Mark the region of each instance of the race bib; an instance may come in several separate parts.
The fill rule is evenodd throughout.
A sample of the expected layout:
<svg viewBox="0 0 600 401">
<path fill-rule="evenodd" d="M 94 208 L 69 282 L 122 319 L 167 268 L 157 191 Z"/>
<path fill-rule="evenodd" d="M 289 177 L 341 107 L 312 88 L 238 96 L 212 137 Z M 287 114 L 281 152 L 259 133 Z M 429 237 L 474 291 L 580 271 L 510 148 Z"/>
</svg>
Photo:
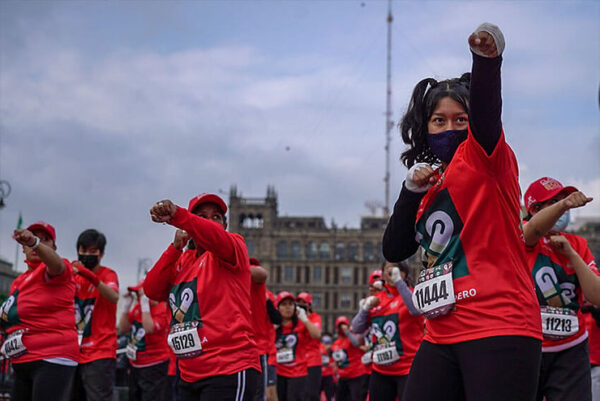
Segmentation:
<svg viewBox="0 0 600 401">
<path fill-rule="evenodd" d="M 24 333 L 24 330 L 18 330 L 8 335 L 0 349 L 0 352 L 4 355 L 9 358 L 15 358 L 25 354 L 28 352 L 22 341 L 22 337 Z"/>
<path fill-rule="evenodd" d="M 413 302 L 426 318 L 433 319 L 447 314 L 455 309 L 455 299 L 452 276 L 452 262 L 448 262 L 443 265 L 435 266 L 431 268 L 426 268 L 421 271 L 412 296 Z"/>
<path fill-rule="evenodd" d="M 378 365 L 390 365 L 394 363 L 400 359 L 395 344 L 395 342 L 390 342 L 392 343 L 378 345 L 373 352 L 372 358 L 374 363 Z"/>
<path fill-rule="evenodd" d="M 361 361 L 364 365 L 368 365 L 372 363 L 373 357 L 373 353 L 372 351 L 368 351 L 364 353 L 361 358 Z"/>
<path fill-rule="evenodd" d="M 175 324 L 171 327 L 167 340 L 170 347 L 178 358 L 191 358 L 200 355 L 202 351 L 201 341 L 197 330 L 198 322 L 193 321 L 191 322 L 187 322 Z"/>
<path fill-rule="evenodd" d="M 548 306 L 541 306 L 542 330 L 545 338 L 553 340 L 559 340 L 576 334 L 579 330 L 579 323 L 576 313 L 573 309 Z"/>
<path fill-rule="evenodd" d="M 276 362 L 280 364 L 285 364 L 293 362 L 295 358 L 294 359 L 294 354 L 293 349 L 289 348 L 282 348 L 277 351 L 276 358 Z"/>
<path fill-rule="evenodd" d="M 344 361 L 346 354 L 344 351 L 345 350 L 337 350 L 332 353 L 332 357 L 334 360 L 335 361 L 339 363 L 340 362 Z"/>
<path fill-rule="evenodd" d="M 322 365 L 325 366 L 329 366 L 330 362 L 330 357 L 327 355 L 322 355 Z"/>
<path fill-rule="evenodd" d="M 137 347 L 134 345 L 130 343 L 128 343 L 128 344 L 125 351 L 126 355 L 129 360 L 134 361 L 136 360 L 137 352 Z"/>
</svg>

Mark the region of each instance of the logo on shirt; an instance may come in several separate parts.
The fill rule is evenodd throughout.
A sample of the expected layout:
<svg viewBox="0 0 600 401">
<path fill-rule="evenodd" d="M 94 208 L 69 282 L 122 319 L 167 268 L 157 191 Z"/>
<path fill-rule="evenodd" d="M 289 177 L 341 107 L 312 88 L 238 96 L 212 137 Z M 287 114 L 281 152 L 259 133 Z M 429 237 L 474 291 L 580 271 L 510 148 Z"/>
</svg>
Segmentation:
<svg viewBox="0 0 600 401">
<path fill-rule="evenodd" d="M 1 322 L 2 328 L 7 329 L 17 324 L 21 323 L 18 314 L 17 307 L 17 303 L 19 291 L 17 288 L 14 293 L 9 296 L 0 307 L 1 315 Z"/>
<path fill-rule="evenodd" d="M 565 271 L 561 266 L 551 260 L 549 256 L 543 254 L 539 254 L 532 270 L 532 274 L 536 287 L 536 292 L 540 305 L 547 305 L 557 307 L 566 307 L 574 310 L 578 310 L 580 306 L 577 299 L 577 295 L 575 291 L 578 285 L 577 277 L 575 274 L 569 275 Z"/>
<path fill-rule="evenodd" d="M 82 334 L 84 339 L 92 335 L 91 329 L 91 325 L 94 307 L 95 302 L 96 298 L 92 298 L 82 299 L 76 297 L 74 304 L 75 314 L 75 318 L 77 329 Z"/>
<path fill-rule="evenodd" d="M 463 227 L 463 223 L 458 214 L 447 189 L 442 189 L 437 194 L 418 221 L 416 225 L 416 241 L 420 243 L 419 252 L 422 263 L 425 268 L 429 268 L 449 262 L 453 262 L 453 278 L 456 278 L 468 275 L 469 273 L 464 252 L 460 238 L 460 234 Z"/>
<path fill-rule="evenodd" d="M 131 332 L 130 343 L 137 348 L 137 351 L 146 351 L 145 333 L 146 335 L 145 330 L 141 322 L 134 321 L 131 327 Z"/>
<path fill-rule="evenodd" d="M 382 345 L 386 345 L 394 342 L 399 355 L 403 355 L 403 350 L 402 345 L 398 323 L 399 319 L 397 313 L 393 313 L 387 315 L 371 317 L 371 331 L 374 336 L 373 346 Z"/>
<path fill-rule="evenodd" d="M 345 368 L 349 366 L 349 362 L 347 353 L 345 349 L 337 349 L 332 352 L 332 358 L 335 362 L 338 368 Z"/>
<path fill-rule="evenodd" d="M 194 278 L 192 281 L 179 283 L 172 288 L 169 297 L 169 304 L 172 316 L 171 322 L 171 326 L 178 323 L 197 321 L 198 323 L 198 327 L 202 327 L 201 319 L 197 297 L 197 278 Z"/>
</svg>

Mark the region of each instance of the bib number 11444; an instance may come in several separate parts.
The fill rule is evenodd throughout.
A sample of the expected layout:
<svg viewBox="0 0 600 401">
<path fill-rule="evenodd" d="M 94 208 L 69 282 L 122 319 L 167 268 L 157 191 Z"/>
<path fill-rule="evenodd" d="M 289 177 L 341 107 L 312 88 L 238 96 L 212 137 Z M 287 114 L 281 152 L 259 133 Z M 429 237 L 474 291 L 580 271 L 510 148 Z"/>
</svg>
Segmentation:
<svg viewBox="0 0 600 401">
<path fill-rule="evenodd" d="M 453 310 L 455 305 L 455 298 L 452 277 L 452 263 L 449 262 L 441 266 L 425 269 L 421 272 L 418 283 L 415 287 L 412 298 L 415 305 L 427 318 L 432 319 L 446 314 Z"/>
</svg>

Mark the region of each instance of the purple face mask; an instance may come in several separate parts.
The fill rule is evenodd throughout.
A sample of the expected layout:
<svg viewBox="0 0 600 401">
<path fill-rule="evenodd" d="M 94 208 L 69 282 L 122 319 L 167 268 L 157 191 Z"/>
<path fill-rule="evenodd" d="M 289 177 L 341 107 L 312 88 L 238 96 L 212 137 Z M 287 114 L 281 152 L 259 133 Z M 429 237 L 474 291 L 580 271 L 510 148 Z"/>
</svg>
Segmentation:
<svg viewBox="0 0 600 401">
<path fill-rule="evenodd" d="M 439 158 L 442 162 L 449 163 L 451 160 L 459 145 L 467 138 L 468 130 L 450 130 L 435 134 L 428 133 L 427 138 L 428 144 L 433 154 Z"/>
</svg>

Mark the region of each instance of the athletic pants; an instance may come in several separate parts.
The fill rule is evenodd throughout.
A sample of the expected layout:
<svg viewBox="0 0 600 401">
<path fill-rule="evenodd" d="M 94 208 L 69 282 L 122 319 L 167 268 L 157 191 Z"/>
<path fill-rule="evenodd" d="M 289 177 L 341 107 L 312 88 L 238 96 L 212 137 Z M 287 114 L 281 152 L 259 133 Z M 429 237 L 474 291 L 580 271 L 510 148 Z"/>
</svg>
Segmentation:
<svg viewBox="0 0 600 401">
<path fill-rule="evenodd" d="M 266 401 L 266 389 L 268 382 L 268 366 L 267 364 L 268 354 L 260 355 L 260 359 L 261 371 L 257 379 L 256 391 L 253 400 L 256 401 Z"/>
<path fill-rule="evenodd" d="M 354 378 L 339 378 L 337 386 L 336 401 L 364 401 L 362 398 L 362 386 L 366 375 L 362 375 Z"/>
<path fill-rule="evenodd" d="M 584 342 L 562 351 L 556 352 L 543 352 L 538 389 L 536 400 L 541 401 L 545 396 L 548 401 L 592 401 L 591 386 L 591 376 L 589 358 L 588 340 L 586 339 Z"/>
<path fill-rule="evenodd" d="M 116 359 L 112 358 L 105 358 L 96 360 L 83 364 L 79 364 L 76 370 L 74 390 L 73 395 L 71 399 L 77 401 L 112 401 L 116 374 Z"/>
<path fill-rule="evenodd" d="M 320 391 L 320 392 L 324 392 L 326 399 L 326 401 L 332 401 L 334 400 L 335 392 L 335 384 L 333 380 L 333 376 L 329 375 L 330 376 L 322 376 L 321 380 Z"/>
<path fill-rule="evenodd" d="M 167 375 L 169 360 L 158 364 L 141 368 L 131 366 L 129 380 L 129 401 L 168 401 L 172 399 L 172 391 L 171 384 Z"/>
<path fill-rule="evenodd" d="M 187 382 L 180 378 L 178 382 L 178 401 L 252 401 L 256 388 L 256 382 L 259 374 L 257 370 L 253 369 L 247 369 L 231 375 L 219 375 L 206 378 L 192 383 Z"/>
<path fill-rule="evenodd" d="M 319 401 L 320 397 L 321 369 L 322 371 L 321 365 L 317 366 L 308 366 L 308 388 L 307 401 Z"/>
<path fill-rule="evenodd" d="M 600 365 L 592 365 L 591 367 L 591 371 L 592 393 L 592 400 L 595 401 L 600 401 Z"/>
<path fill-rule="evenodd" d="M 306 401 L 307 388 L 308 382 L 308 376 L 290 378 L 278 375 L 277 376 L 277 391 L 278 401 Z"/>
<path fill-rule="evenodd" d="M 459 400 L 474 401 L 534 401 L 535 397 L 541 360 L 541 341 L 530 337 L 516 336 L 497 336 L 453 344 L 441 345 L 423 341 L 414 359 L 406 385 L 403 401 L 436 401 L 440 400 L 451 401 Z"/>
<path fill-rule="evenodd" d="M 369 388 L 369 401 L 383 401 L 394 400 L 397 398 L 402 401 L 402 398 L 406 382 L 408 375 L 402 376 L 388 375 L 377 372 L 374 369 L 371 374 Z"/>
<path fill-rule="evenodd" d="M 40 360 L 30 362 L 13 364 L 13 368 L 15 372 L 15 380 L 11 399 L 15 401 L 45 401 L 50 400 L 61 401 L 65 401 L 69 400 L 70 395 L 76 369 L 76 366 L 70 366 L 60 365 Z"/>
</svg>

